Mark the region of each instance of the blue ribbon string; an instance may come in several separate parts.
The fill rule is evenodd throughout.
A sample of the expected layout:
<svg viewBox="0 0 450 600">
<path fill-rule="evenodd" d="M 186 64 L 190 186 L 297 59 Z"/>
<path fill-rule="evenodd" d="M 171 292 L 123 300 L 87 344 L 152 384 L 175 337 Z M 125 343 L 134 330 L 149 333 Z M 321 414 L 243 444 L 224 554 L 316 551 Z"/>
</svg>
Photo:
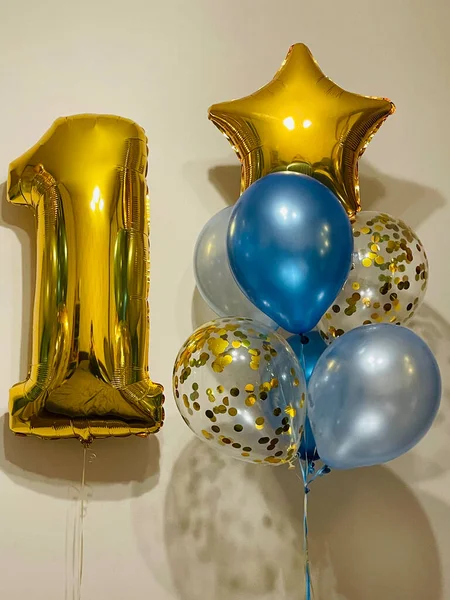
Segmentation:
<svg viewBox="0 0 450 600">
<path fill-rule="evenodd" d="M 317 478 L 328 474 L 331 470 L 327 465 L 323 465 L 320 469 L 316 470 L 315 463 L 307 455 L 305 460 L 300 459 L 300 453 L 298 453 L 298 462 L 302 477 L 304 489 L 304 506 L 303 529 L 304 568 L 305 578 L 305 600 L 311 600 L 314 596 L 311 576 L 308 541 L 308 495 L 310 491 L 310 486 Z"/>
<path fill-rule="evenodd" d="M 308 495 L 310 491 L 310 485 L 318 478 L 327 474 L 332 470 L 327 465 L 323 465 L 320 469 L 316 470 L 315 461 L 309 457 L 306 449 L 305 454 L 305 460 L 301 459 L 300 450 L 297 454 L 298 461 L 303 481 L 304 491 L 304 506 L 303 529 L 304 566 L 305 580 L 305 600 L 310 600 L 314 597 L 314 593 L 311 576 L 308 541 Z M 306 366 L 303 345 L 301 348 L 300 363 L 305 374 L 306 374 Z"/>
</svg>

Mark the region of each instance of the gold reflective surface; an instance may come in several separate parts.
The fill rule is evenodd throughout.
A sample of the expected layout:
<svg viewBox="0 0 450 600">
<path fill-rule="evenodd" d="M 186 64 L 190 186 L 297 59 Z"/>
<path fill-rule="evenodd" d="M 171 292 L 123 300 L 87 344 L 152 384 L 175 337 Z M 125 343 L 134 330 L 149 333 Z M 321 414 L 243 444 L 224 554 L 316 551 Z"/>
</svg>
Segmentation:
<svg viewBox="0 0 450 600">
<path fill-rule="evenodd" d="M 11 202 L 29 206 L 35 213 L 37 233 L 37 272 L 33 314 L 32 363 L 26 381 L 15 385 L 10 392 L 10 427 L 15 433 L 51 438 L 77 437 L 85 441 L 100 437 L 155 433 L 163 422 L 163 387 L 150 381 L 148 369 L 149 331 L 149 201 L 146 182 L 147 160 L 147 140 L 143 129 L 130 120 L 108 115 L 78 115 L 57 120 L 37 144 L 10 165 L 8 184 L 8 198 Z"/>
<path fill-rule="evenodd" d="M 296 44 L 291 47 L 285 60 L 272 81 L 253 94 L 241 99 L 213 105 L 209 111 L 209 118 L 230 141 L 242 164 L 241 192 L 258 179 L 272 172 L 290 170 L 313 176 L 326 185 L 337 195 L 350 217 L 360 210 L 358 171 L 358 160 L 373 136 L 383 122 L 396 108 L 388 99 L 366 97 L 348 92 L 339 87 L 323 74 L 307 47 L 302 44 Z"/>
</svg>

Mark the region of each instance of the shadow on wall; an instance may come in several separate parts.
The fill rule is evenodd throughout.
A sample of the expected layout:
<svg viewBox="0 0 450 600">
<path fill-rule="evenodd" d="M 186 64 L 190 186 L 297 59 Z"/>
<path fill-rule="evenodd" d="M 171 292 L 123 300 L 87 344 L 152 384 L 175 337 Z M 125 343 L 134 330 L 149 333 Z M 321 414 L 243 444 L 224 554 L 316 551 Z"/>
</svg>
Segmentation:
<svg viewBox="0 0 450 600">
<path fill-rule="evenodd" d="M 303 575 L 302 530 L 303 495 L 302 484 L 295 471 L 282 467 L 259 467 L 223 457 L 204 442 L 193 440 L 180 455 L 167 490 L 165 510 L 165 537 L 168 560 L 180 600 L 196 600 L 206 594 L 216 600 L 295 599 L 303 597 L 304 582 Z M 316 600 L 420 600 L 426 598 L 441 600 L 441 567 L 436 543 L 426 515 L 411 490 L 386 467 L 332 473 L 315 484 L 309 498 L 310 551 Z M 442 503 L 440 513 L 450 520 L 450 508 Z"/>
<path fill-rule="evenodd" d="M 83 461 L 83 448 L 78 440 L 43 440 L 31 437 L 17 437 L 9 430 L 8 415 L 3 415 L 0 428 L 0 469 L 5 473 L 17 484 L 37 492 L 60 498 L 67 498 L 68 488 L 80 486 Z M 95 486 L 94 500 L 116 500 L 143 495 L 157 485 L 159 478 L 159 466 L 160 452 L 158 439 L 154 435 L 144 439 L 133 436 L 119 439 L 113 438 L 95 441 L 87 452 L 86 481 L 88 486 Z M 90 458 L 94 453 L 96 457 Z"/>
<path fill-rule="evenodd" d="M 22 263 L 22 311 L 20 341 L 20 378 L 25 379 L 28 370 L 31 353 L 32 304 L 34 293 L 36 274 L 36 232 L 34 212 L 29 207 L 13 205 L 6 200 L 7 187 L 5 182 L 0 187 L 0 226 L 10 229 L 15 233 L 21 245 Z"/>
<path fill-rule="evenodd" d="M 439 365 L 442 379 L 442 398 L 440 408 L 429 437 L 425 437 L 420 446 L 421 452 L 409 452 L 397 459 L 396 464 L 400 472 L 406 472 L 409 481 L 422 482 L 427 482 L 449 471 L 448 457 L 450 442 L 450 324 L 434 310 L 425 303 L 421 306 L 411 323 L 410 328 L 416 332 L 429 346 L 436 358 Z"/>
<path fill-rule="evenodd" d="M 359 162 L 360 191 L 361 195 L 362 210 L 375 210 L 388 213 L 393 216 L 403 218 L 414 230 L 434 211 L 445 205 L 445 198 L 435 189 L 380 173 L 369 163 L 363 159 Z M 208 177 L 222 197 L 226 205 L 233 205 L 240 196 L 240 179 L 241 169 L 239 165 L 222 165 L 213 167 L 208 170 Z"/>
</svg>

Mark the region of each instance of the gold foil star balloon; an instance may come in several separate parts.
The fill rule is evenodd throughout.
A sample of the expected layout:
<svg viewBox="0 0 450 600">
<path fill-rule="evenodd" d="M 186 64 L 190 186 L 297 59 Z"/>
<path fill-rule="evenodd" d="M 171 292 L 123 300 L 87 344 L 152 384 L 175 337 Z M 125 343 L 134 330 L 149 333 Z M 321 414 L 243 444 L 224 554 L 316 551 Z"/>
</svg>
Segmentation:
<svg viewBox="0 0 450 600">
<path fill-rule="evenodd" d="M 209 118 L 230 141 L 242 164 L 241 192 L 258 179 L 272 172 L 290 170 L 306 174 L 314 177 L 329 187 L 338 197 L 351 219 L 360 208 L 358 173 L 358 161 L 372 137 L 387 117 L 395 111 L 395 105 L 387 99 L 362 96 L 348 92 L 339 87 L 324 75 L 307 47 L 302 44 L 296 44 L 291 47 L 285 60 L 272 81 L 253 94 L 241 99 L 213 105 L 209 110 Z"/>
</svg>

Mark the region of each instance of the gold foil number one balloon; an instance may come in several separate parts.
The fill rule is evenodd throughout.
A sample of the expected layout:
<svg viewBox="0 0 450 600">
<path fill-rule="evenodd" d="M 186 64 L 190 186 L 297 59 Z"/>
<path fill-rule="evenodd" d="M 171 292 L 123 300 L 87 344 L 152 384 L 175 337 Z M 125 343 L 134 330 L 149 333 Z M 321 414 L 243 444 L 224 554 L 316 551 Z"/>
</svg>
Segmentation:
<svg viewBox="0 0 450 600">
<path fill-rule="evenodd" d="M 148 372 L 149 314 L 147 299 L 149 287 L 149 202 L 145 177 L 147 168 L 147 142 L 144 131 L 134 122 L 114 116 L 81 115 L 58 120 L 36 145 L 9 166 L 8 198 L 12 203 L 29 205 L 35 213 L 37 230 L 37 270 L 33 317 L 32 364 L 26 381 L 13 387 L 10 393 L 10 427 L 16 433 L 51 438 L 77 437 L 85 441 L 107 436 L 144 435 L 159 430 L 163 419 L 163 388 L 150 380 Z"/>
</svg>

